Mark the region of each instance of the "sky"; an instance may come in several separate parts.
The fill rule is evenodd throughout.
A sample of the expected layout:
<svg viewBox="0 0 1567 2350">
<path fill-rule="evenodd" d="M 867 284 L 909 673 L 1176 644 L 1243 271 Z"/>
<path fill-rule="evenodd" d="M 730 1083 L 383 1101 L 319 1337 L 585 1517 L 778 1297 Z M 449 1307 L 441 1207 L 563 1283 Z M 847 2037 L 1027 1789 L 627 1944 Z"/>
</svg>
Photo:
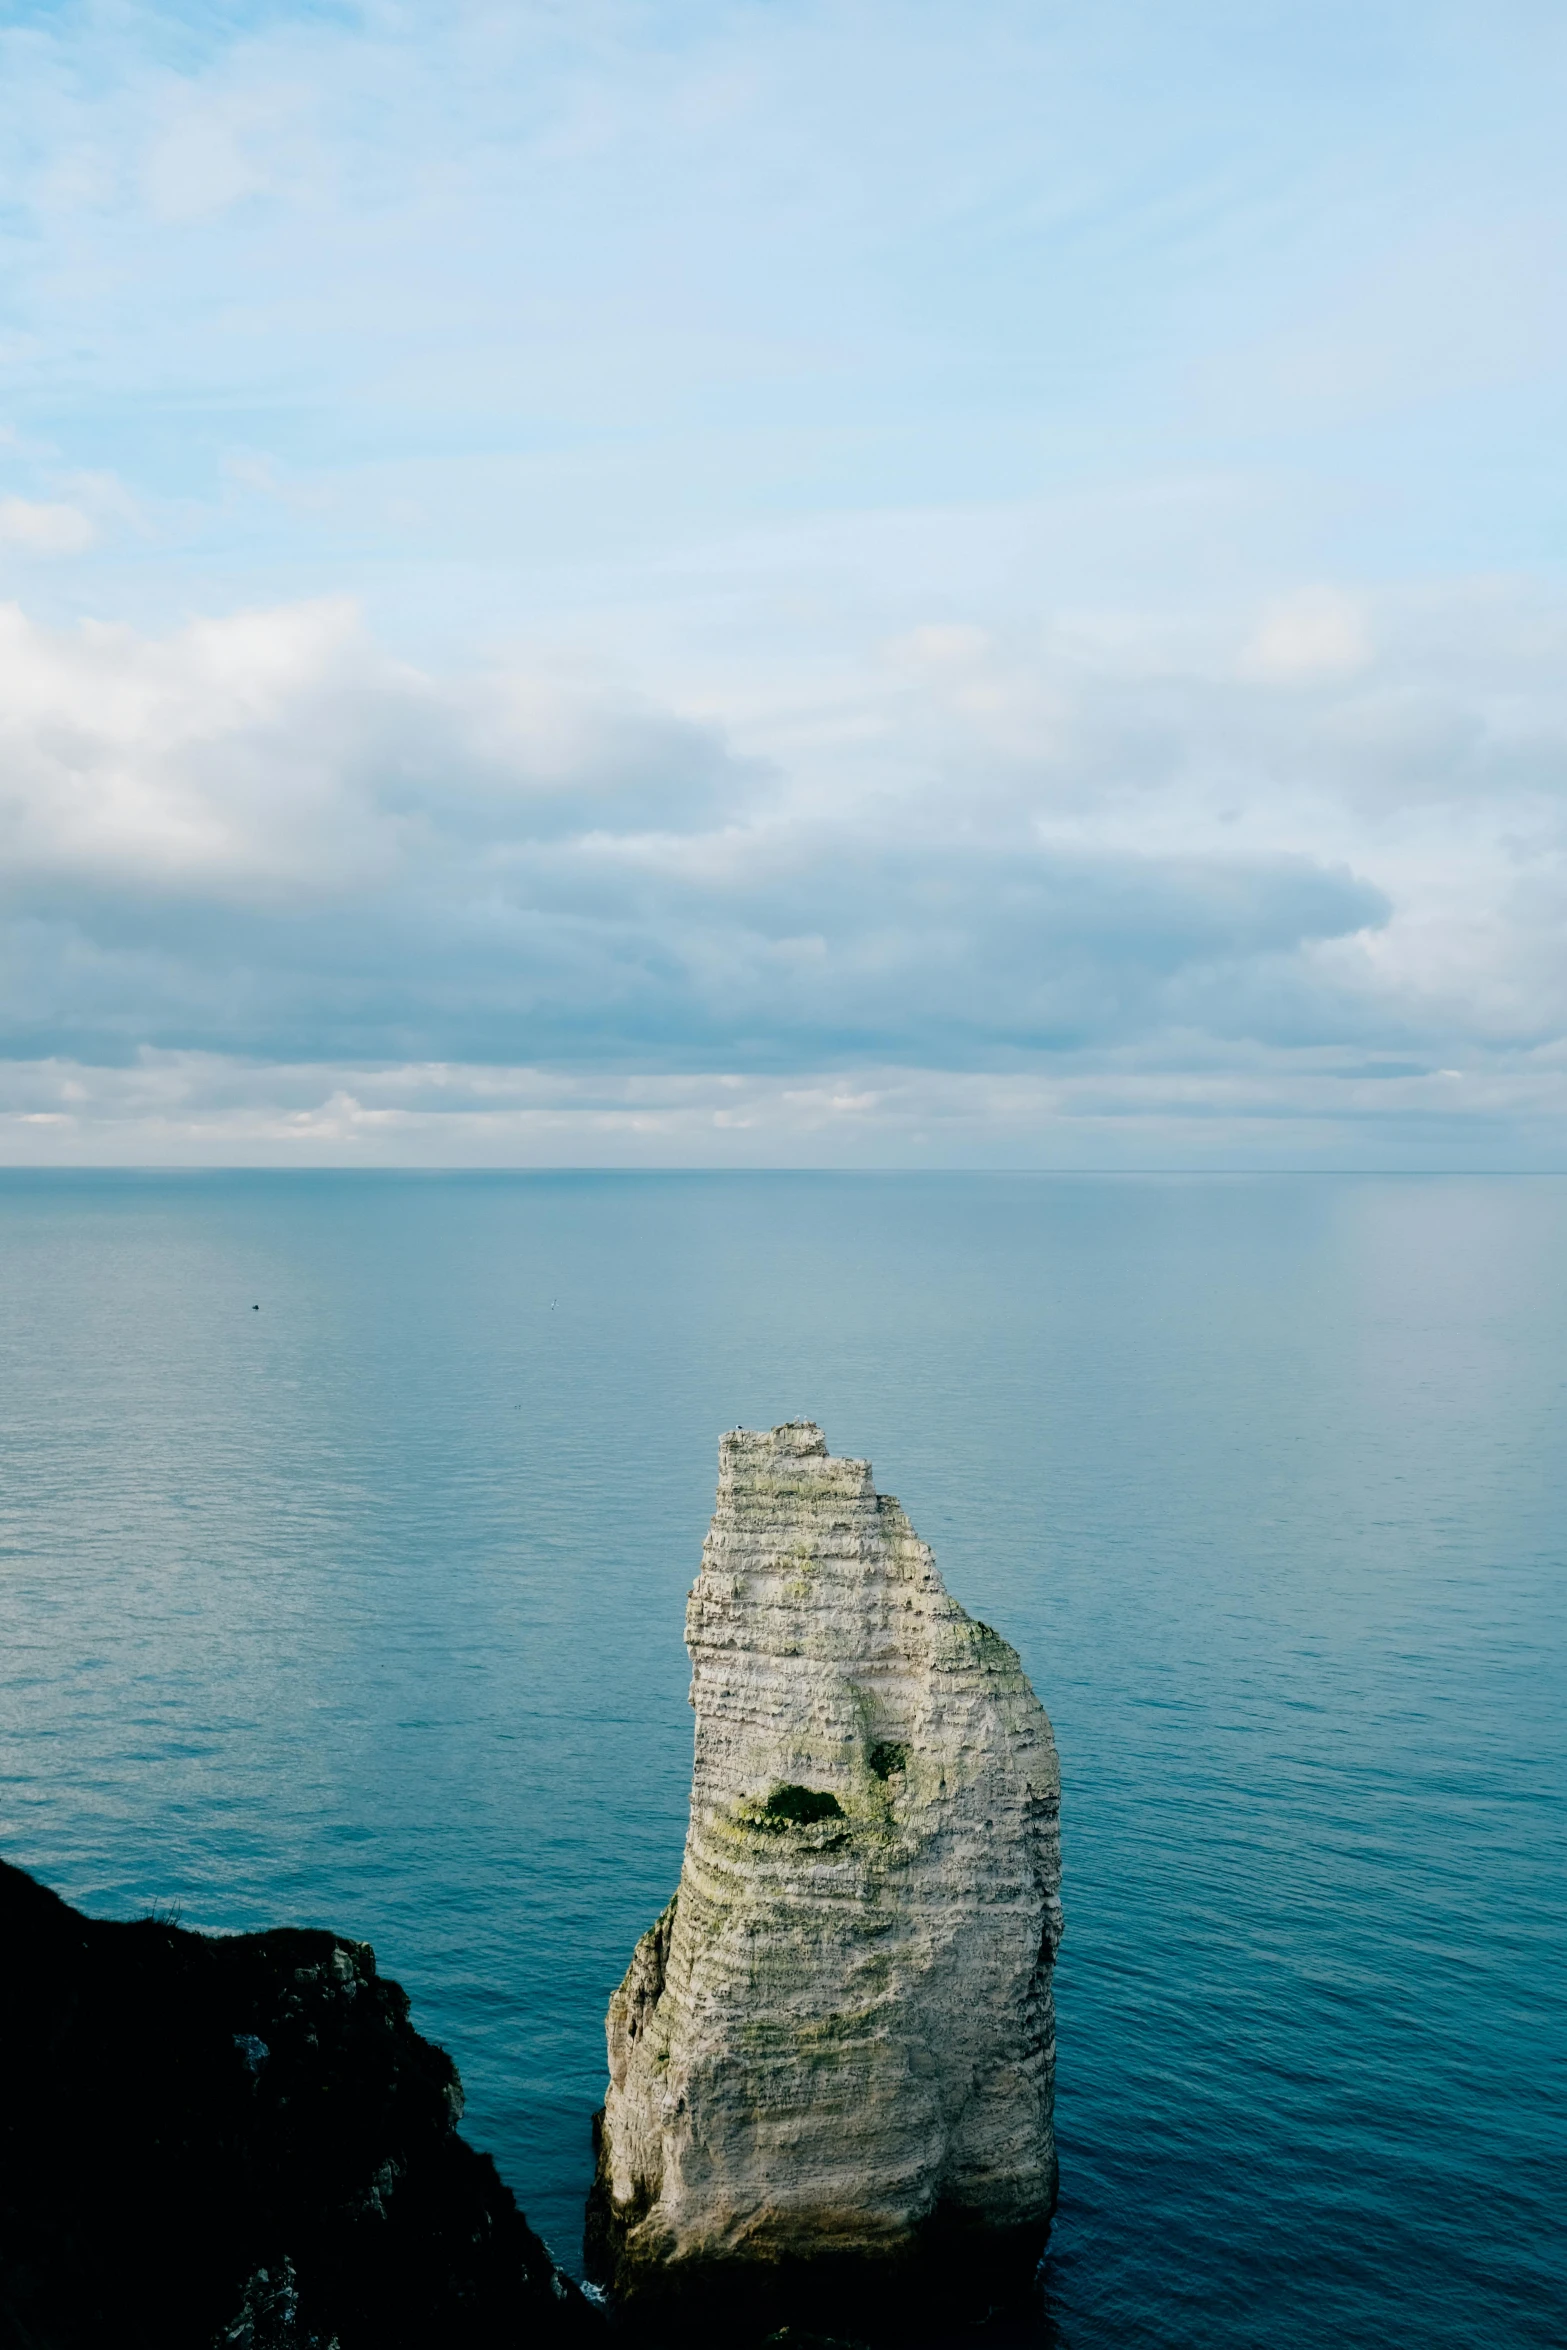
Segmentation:
<svg viewBox="0 0 1567 2350">
<path fill-rule="evenodd" d="M 0 4 L 0 1163 L 1560 1169 L 1567 1153 L 1567 11 L 1539 0 L 462 0 L 356 5 Z"/>
</svg>

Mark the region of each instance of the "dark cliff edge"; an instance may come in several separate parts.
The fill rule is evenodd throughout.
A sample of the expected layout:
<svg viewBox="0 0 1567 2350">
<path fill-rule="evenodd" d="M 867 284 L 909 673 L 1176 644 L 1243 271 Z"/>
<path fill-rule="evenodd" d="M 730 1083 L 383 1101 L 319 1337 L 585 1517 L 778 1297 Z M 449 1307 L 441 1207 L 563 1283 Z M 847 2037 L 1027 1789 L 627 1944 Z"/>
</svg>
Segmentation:
<svg viewBox="0 0 1567 2350">
<path fill-rule="evenodd" d="M 154 1919 L 119 1924 L 85 1918 L 27 1875 L 0 1862 L 0 2345 L 17 2350 L 492 2350 L 598 2341 L 604 2323 L 528 2226 L 491 2162 L 456 2134 L 462 2091 L 452 2060 L 413 2030 L 404 1992 L 377 1974 L 372 1949 L 323 1932 L 284 1929 L 230 1938 L 206 1937 Z"/>
</svg>

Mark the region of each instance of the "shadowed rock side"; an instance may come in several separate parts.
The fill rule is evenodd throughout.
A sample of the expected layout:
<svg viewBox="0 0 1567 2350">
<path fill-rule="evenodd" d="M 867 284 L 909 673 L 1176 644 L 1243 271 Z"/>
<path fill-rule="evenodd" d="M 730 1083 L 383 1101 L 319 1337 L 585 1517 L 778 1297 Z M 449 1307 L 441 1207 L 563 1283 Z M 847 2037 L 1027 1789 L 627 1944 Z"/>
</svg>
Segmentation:
<svg viewBox="0 0 1567 2350">
<path fill-rule="evenodd" d="M 875 1493 L 868 1463 L 830 1458 L 818 1428 L 802 1423 L 722 1439 L 717 1507 L 686 1616 L 696 1727 L 690 1822 L 678 1895 L 639 1944 L 607 2017 L 610 2073 L 588 2229 L 589 2262 L 628 2304 L 652 2308 L 702 2295 L 775 2317 L 889 2309 L 908 2295 L 993 2303 L 1032 2278 L 1054 2203 L 1052 1961 L 1060 1932 L 1057 1762 L 1050 1726 L 1011 1648 L 954 1602 L 896 1500 Z"/>
<path fill-rule="evenodd" d="M 603 2324 L 525 2223 L 492 2163 L 455 2134 L 462 2090 L 450 2058 L 411 2029 L 403 1991 L 378 1976 L 369 1946 L 293 1929 L 214 1940 L 154 1920 L 125 1924 L 88 1920 L 23 1873 L 0 1864 L 0 2342 L 14 2350 L 356 2350 L 479 2350 L 586 2342 Z"/>
</svg>

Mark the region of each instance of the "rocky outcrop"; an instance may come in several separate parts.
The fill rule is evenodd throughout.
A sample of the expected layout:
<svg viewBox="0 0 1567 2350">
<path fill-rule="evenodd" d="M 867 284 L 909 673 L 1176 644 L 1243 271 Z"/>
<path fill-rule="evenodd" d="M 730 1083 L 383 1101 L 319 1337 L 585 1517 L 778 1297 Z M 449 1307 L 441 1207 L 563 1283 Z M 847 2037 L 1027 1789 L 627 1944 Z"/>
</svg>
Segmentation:
<svg viewBox="0 0 1567 2350">
<path fill-rule="evenodd" d="M 817 1427 L 803 1423 L 722 1438 L 717 1507 L 686 1616 L 696 1734 L 689 1830 L 677 1896 L 640 1942 L 607 2017 L 610 2074 L 588 2230 L 589 2259 L 630 2305 L 710 2296 L 782 2316 L 841 2315 L 857 2296 L 884 2307 L 900 2287 L 990 2300 L 1033 2275 L 1054 2202 L 1052 1961 L 1060 1931 L 1057 1762 L 1050 1727 L 1011 1647 L 954 1602 L 896 1500 L 875 1491 L 867 1462 L 832 1458 Z"/>
<path fill-rule="evenodd" d="M 411 2029 L 404 1993 L 378 1975 L 371 1948 L 323 1933 L 285 1930 L 214 1940 L 153 1919 L 127 1924 L 88 1920 L 21 1872 L 0 1864 L 0 2344 L 18 2350 L 474 2350 L 587 2342 L 603 2329 L 598 2314 L 557 2270 L 488 2160 L 455 2134 L 462 2090 L 450 2058 Z"/>
</svg>

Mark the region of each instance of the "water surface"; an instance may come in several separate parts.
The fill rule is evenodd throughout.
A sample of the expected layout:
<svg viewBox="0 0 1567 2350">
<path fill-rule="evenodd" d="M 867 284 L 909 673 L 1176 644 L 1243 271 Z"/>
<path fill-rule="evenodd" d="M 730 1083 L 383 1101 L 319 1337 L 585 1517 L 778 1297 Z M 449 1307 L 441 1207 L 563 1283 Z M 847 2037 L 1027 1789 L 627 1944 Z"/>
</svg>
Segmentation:
<svg viewBox="0 0 1567 2350">
<path fill-rule="evenodd" d="M 169 1905 L 203 1928 L 310 1922 L 370 1940 L 464 2073 L 468 2121 L 563 2259 L 575 2260 L 608 1993 L 678 1875 L 691 1740 L 681 1614 L 711 1505 L 719 1431 L 810 1416 L 902 1499 L 957 1596 L 1015 1643 L 1055 1721 L 1064 1766 L 1067 1933 L 1059 1968 L 1061 2200 L 1040 2331 L 1071 2350 L 1498 2349 L 1567 2339 L 1563 1802 L 1567 1490 L 1567 1181 L 1387 1178 L 8 1175 L 0 1193 L 0 1850 L 91 1910 L 123 1917 Z"/>
</svg>

